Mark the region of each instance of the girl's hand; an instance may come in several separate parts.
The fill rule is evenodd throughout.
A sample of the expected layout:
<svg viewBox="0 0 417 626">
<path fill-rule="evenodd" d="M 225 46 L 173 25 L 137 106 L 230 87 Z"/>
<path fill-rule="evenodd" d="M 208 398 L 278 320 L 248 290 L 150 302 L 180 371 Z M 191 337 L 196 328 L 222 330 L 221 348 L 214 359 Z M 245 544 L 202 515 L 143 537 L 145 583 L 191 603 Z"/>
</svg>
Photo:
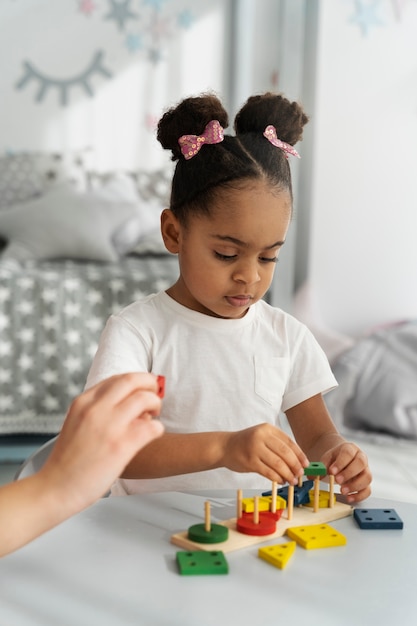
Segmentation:
<svg viewBox="0 0 417 626">
<path fill-rule="evenodd" d="M 325 464 L 328 469 L 328 473 L 334 475 L 336 483 L 340 485 L 340 490 L 342 494 L 346 496 L 346 501 L 349 503 L 359 502 L 367 498 L 371 493 L 370 485 L 372 480 L 372 475 L 368 465 L 368 460 L 366 455 L 356 444 L 349 442 L 343 442 L 330 449 L 322 456 L 321 461 Z"/>
<path fill-rule="evenodd" d="M 297 444 L 281 430 L 270 424 L 265 423 L 239 431 L 230 433 L 226 440 L 224 455 L 223 466 L 233 471 L 242 472 L 256 472 L 271 481 L 275 481 L 280 484 L 290 483 L 296 485 L 298 478 L 304 474 L 304 468 L 308 466 L 309 462 L 306 456 Z"/>
</svg>

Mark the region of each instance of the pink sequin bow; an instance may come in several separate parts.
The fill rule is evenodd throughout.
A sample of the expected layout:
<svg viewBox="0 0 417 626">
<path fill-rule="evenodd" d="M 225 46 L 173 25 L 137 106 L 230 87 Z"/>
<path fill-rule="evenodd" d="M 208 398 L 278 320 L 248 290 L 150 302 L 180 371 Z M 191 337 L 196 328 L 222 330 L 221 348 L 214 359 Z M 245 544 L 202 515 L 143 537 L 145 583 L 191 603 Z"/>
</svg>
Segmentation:
<svg viewBox="0 0 417 626">
<path fill-rule="evenodd" d="M 289 144 L 282 141 L 278 139 L 275 127 L 272 125 L 268 125 L 265 130 L 263 134 L 268 140 L 271 144 L 280 149 L 284 152 L 286 158 L 288 158 L 288 153 L 295 157 L 300 158 L 299 153 Z"/>
<path fill-rule="evenodd" d="M 224 138 L 224 131 L 218 120 L 211 120 L 206 126 L 202 135 L 184 135 L 179 138 L 178 142 L 181 148 L 181 151 L 185 159 L 188 160 L 195 156 L 199 151 L 203 144 L 216 144 L 222 142 Z"/>
</svg>

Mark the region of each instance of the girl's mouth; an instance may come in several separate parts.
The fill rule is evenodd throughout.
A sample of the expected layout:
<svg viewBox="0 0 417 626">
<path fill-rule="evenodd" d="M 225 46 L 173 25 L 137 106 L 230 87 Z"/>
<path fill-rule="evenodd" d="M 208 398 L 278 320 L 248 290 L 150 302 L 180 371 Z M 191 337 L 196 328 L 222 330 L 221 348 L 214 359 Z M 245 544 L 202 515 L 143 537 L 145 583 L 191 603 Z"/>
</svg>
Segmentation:
<svg viewBox="0 0 417 626">
<path fill-rule="evenodd" d="M 236 296 L 226 296 L 226 299 L 229 304 L 234 307 L 245 307 L 249 306 L 252 298 L 248 295 L 238 295 Z"/>
</svg>

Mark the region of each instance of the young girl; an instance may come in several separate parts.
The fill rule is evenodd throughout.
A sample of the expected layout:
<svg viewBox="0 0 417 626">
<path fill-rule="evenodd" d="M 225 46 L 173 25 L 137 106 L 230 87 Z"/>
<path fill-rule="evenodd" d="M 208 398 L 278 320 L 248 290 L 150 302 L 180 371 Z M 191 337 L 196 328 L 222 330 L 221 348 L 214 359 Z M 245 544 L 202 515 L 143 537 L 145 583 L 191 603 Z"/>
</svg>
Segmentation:
<svg viewBox="0 0 417 626">
<path fill-rule="evenodd" d="M 87 380 L 87 387 L 112 374 L 136 370 L 158 371 L 166 377 L 165 399 L 160 418 L 166 428 L 163 436 L 148 445 L 133 459 L 111 491 L 116 495 L 148 491 L 224 488 L 270 488 L 271 481 L 296 484 L 310 461 L 323 461 L 351 504 L 369 496 L 371 477 L 365 454 L 354 444 L 346 442 L 338 433 L 326 409 L 321 395 L 337 384 L 325 356 L 308 329 L 291 316 L 261 300 L 271 284 L 278 257 L 286 239 L 292 212 L 292 191 L 289 159 L 298 155 L 292 146 L 300 139 L 307 118 L 300 106 L 280 96 L 269 93 L 249 98 L 235 118 L 235 136 L 223 135 L 229 119 L 219 99 L 211 94 L 186 99 L 163 115 L 158 125 L 158 140 L 177 162 L 173 179 L 170 207 L 161 214 L 161 231 L 167 250 L 178 255 L 180 276 L 168 290 L 135 302 L 108 320 Z M 297 443 L 279 428 L 279 411 L 285 412 Z"/>
</svg>

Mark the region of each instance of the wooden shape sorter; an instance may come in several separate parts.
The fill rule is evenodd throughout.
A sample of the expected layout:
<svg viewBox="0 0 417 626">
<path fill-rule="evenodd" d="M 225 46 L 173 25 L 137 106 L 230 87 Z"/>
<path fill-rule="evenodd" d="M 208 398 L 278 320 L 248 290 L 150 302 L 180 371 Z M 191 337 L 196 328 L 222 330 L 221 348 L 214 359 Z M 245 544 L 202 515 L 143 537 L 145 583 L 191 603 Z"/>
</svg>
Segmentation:
<svg viewBox="0 0 417 626">
<path fill-rule="evenodd" d="M 296 526 L 309 526 L 315 524 L 323 524 L 352 515 L 353 511 L 353 507 L 344 503 L 337 501 L 333 508 L 321 508 L 316 512 L 310 507 L 294 507 L 292 518 L 289 521 L 285 511 L 283 512 L 280 519 L 277 523 L 275 532 L 269 535 L 261 536 L 248 535 L 237 531 L 236 518 L 232 518 L 218 523 L 221 523 L 229 529 L 229 535 L 227 540 L 218 544 L 202 544 L 190 540 L 188 536 L 188 531 L 179 532 L 171 536 L 171 543 L 187 550 L 201 550 L 212 551 L 219 550 L 225 553 L 244 548 L 253 546 L 266 541 L 285 535 L 288 528 Z"/>
<path fill-rule="evenodd" d="M 275 545 L 263 547 L 258 549 L 258 556 L 269 563 L 280 569 L 284 569 L 288 563 L 292 556 L 295 550 L 296 546 L 296 541 L 291 541 L 289 542 L 283 543 Z"/>
<path fill-rule="evenodd" d="M 335 529 L 327 524 L 313 524 L 315 525 L 292 527 L 287 529 L 287 536 L 297 542 L 297 544 L 306 549 L 315 549 L 341 546 L 347 543 L 346 537 Z"/>
<path fill-rule="evenodd" d="M 212 551 L 208 552 L 202 551 L 185 551 L 183 552 L 177 552 L 176 559 L 180 574 L 185 575 L 193 575 L 228 574 L 228 564 L 222 551 Z"/>
<path fill-rule="evenodd" d="M 394 530 L 403 528 L 403 522 L 394 509 L 358 509 L 360 508 L 354 510 L 354 518 L 358 525 L 362 529 L 385 529 Z"/>
</svg>

